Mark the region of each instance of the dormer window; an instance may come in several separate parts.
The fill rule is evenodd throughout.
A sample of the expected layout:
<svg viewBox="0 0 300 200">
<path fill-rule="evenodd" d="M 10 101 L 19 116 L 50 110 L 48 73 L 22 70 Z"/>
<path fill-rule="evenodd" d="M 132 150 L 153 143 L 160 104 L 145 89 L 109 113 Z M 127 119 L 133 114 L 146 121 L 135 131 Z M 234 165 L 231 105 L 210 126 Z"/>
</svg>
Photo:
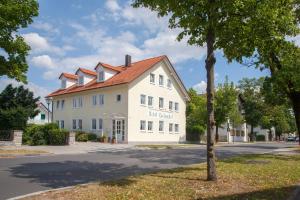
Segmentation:
<svg viewBox="0 0 300 200">
<path fill-rule="evenodd" d="M 100 81 L 100 82 L 104 81 L 104 71 L 100 71 L 98 74 L 98 81 Z"/>
<path fill-rule="evenodd" d="M 64 89 L 66 88 L 66 80 L 62 80 L 61 83 L 61 88 Z"/>
<path fill-rule="evenodd" d="M 79 85 L 83 85 L 84 83 L 84 77 L 83 76 L 79 76 L 78 81 Z"/>
</svg>

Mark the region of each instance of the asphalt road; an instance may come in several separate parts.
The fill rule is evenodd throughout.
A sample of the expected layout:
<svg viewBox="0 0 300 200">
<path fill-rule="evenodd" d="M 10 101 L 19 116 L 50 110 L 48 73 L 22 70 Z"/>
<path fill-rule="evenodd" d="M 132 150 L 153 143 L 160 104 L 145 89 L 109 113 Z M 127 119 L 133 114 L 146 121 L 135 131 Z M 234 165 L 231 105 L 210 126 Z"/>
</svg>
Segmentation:
<svg viewBox="0 0 300 200">
<path fill-rule="evenodd" d="M 201 162 L 205 162 L 206 156 L 206 146 L 199 145 L 198 147 L 194 148 L 157 150 L 129 150 L 121 152 L 112 152 L 108 153 L 98 152 L 85 154 L 69 155 L 60 155 L 33 157 L 11 158 L 0 159 L 0 199 L 5 199 L 34 192 L 56 188 L 69 186 L 96 181 L 104 181 L 122 178 L 130 175 L 144 173 L 167 168 L 172 168 Z M 257 144 L 240 144 L 217 147 L 217 157 L 222 158 L 251 153 L 261 153 L 270 152 L 280 148 L 292 146 L 294 144 L 280 143 L 261 143 Z"/>
</svg>

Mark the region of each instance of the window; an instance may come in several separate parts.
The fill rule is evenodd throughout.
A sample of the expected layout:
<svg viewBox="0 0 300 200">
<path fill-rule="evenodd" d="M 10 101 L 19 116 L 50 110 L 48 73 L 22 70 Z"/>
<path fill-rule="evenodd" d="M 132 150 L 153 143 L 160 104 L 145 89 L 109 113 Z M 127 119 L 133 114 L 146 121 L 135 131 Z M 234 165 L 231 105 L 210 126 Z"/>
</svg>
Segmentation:
<svg viewBox="0 0 300 200">
<path fill-rule="evenodd" d="M 66 80 L 62 80 L 61 82 L 61 86 L 62 88 L 66 88 Z"/>
<path fill-rule="evenodd" d="M 100 71 L 98 74 L 98 80 L 100 81 L 104 81 L 104 71 Z"/>
<path fill-rule="evenodd" d="M 159 85 L 162 86 L 164 85 L 164 79 L 163 75 L 159 75 Z"/>
<path fill-rule="evenodd" d="M 172 87 L 172 83 L 170 79 L 168 79 L 167 83 L 167 87 L 170 88 Z"/>
<path fill-rule="evenodd" d="M 171 101 L 169 101 L 169 110 L 172 110 L 173 108 L 173 102 Z"/>
<path fill-rule="evenodd" d="M 164 100 L 161 96 L 159 99 L 159 108 L 163 108 L 164 106 Z"/>
<path fill-rule="evenodd" d="M 164 131 L 164 121 L 159 121 L 159 130 L 160 132 Z"/>
<path fill-rule="evenodd" d="M 173 124 L 171 123 L 169 123 L 169 132 L 173 132 Z"/>
<path fill-rule="evenodd" d="M 98 121 L 99 123 L 99 130 L 102 130 L 103 128 L 103 119 L 100 118 Z"/>
<path fill-rule="evenodd" d="M 104 103 L 104 95 L 100 94 L 102 95 L 99 95 L 99 105 L 103 105 Z"/>
<path fill-rule="evenodd" d="M 61 110 L 63 110 L 64 106 L 65 100 L 62 100 L 61 103 Z"/>
<path fill-rule="evenodd" d="M 76 98 L 73 98 L 73 108 L 76 108 L 77 107 L 77 103 Z"/>
<path fill-rule="evenodd" d="M 151 72 L 150 77 L 150 83 L 155 84 L 155 74 L 152 74 Z"/>
<path fill-rule="evenodd" d="M 153 97 L 152 96 L 148 96 L 148 106 L 153 106 Z"/>
<path fill-rule="evenodd" d="M 96 119 L 92 119 L 92 130 L 96 130 Z"/>
<path fill-rule="evenodd" d="M 59 120 L 56 120 L 56 124 L 58 125 L 59 128 Z"/>
<path fill-rule="evenodd" d="M 141 120 L 140 123 L 140 130 L 144 130 L 142 131 L 146 130 L 146 121 L 145 120 Z"/>
<path fill-rule="evenodd" d="M 121 100 L 121 95 L 119 93 L 116 97 L 117 102 L 120 102 Z"/>
<path fill-rule="evenodd" d="M 153 121 L 148 121 L 148 131 L 153 131 Z"/>
<path fill-rule="evenodd" d="M 176 101 L 175 106 L 175 111 L 178 111 L 179 109 L 179 105 Z"/>
<path fill-rule="evenodd" d="M 76 128 L 76 120 L 74 118 L 72 121 L 72 127 L 74 131 Z"/>
<path fill-rule="evenodd" d="M 83 101 L 82 97 L 79 97 L 78 100 L 78 107 L 82 107 L 83 105 Z"/>
<path fill-rule="evenodd" d="M 144 94 L 140 95 L 140 101 L 141 105 L 145 105 L 146 103 L 146 95 L 142 95 Z"/>
<path fill-rule="evenodd" d="M 179 130 L 179 124 L 175 124 L 175 132 L 177 132 L 178 134 Z"/>
<path fill-rule="evenodd" d="M 41 114 L 41 120 L 45 120 L 45 114 Z"/>
<path fill-rule="evenodd" d="M 97 105 L 97 96 L 95 95 L 93 96 L 92 97 L 92 105 Z"/>
<path fill-rule="evenodd" d="M 84 77 L 83 76 L 79 76 L 78 81 L 79 85 L 83 85 L 84 83 Z"/>
<path fill-rule="evenodd" d="M 60 102 L 59 99 L 56 103 L 56 109 L 59 109 Z"/>
<path fill-rule="evenodd" d="M 82 120 L 80 118 L 78 121 L 78 129 L 81 130 L 82 130 Z"/>
<path fill-rule="evenodd" d="M 63 129 L 64 129 L 64 120 L 61 120 L 60 128 Z"/>
</svg>

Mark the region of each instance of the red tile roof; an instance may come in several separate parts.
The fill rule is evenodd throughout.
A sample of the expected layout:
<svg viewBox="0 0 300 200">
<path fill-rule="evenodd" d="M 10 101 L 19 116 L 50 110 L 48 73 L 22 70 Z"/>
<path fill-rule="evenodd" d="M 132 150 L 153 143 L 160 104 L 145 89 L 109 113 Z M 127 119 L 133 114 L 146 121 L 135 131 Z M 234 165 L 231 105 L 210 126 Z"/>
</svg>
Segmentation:
<svg viewBox="0 0 300 200">
<path fill-rule="evenodd" d="M 94 71 L 89 70 L 84 68 L 80 68 L 76 71 L 75 75 L 76 73 L 77 75 L 78 71 L 81 71 L 86 74 L 93 76 L 97 76 L 97 73 Z"/>
<path fill-rule="evenodd" d="M 60 89 L 48 95 L 47 97 L 51 97 L 65 94 L 74 93 L 87 90 L 106 87 L 122 84 L 129 83 L 137 78 L 141 75 L 146 71 L 165 58 L 168 58 L 165 56 L 158 56 L 160 57 L 155 57 L 132 63 L 130 67 L 119 66 L 118 68 L 122 67 L 122 71 L 121 71 L 109 79 L 103 82 L 97 82 L 96 78 L 95 78 L 87 84 L 80 86 L 76 84 L 73 85 L 68 88 L 64 89 Z"/>
<path fill-rule="evenodd" d="M 124 67 L 118 66 L 120 67 L 118 67 L 110 65 L 105 63 L 99 62 L 100 63 L 95 67 L 95 71 L 99 65 L 99 64 L 104 67 L 105 68 L 115 71 L 120 72 L 124 70 L 126 68 Z"/>
<path fill-rule="evenodd" d="M 63 76 L 69 79 L 77 80 L 78 76 L 73 74 L 66 73 L 62 73 L 59 77 L 60 79 L 62 75 Z"/>
</svg>

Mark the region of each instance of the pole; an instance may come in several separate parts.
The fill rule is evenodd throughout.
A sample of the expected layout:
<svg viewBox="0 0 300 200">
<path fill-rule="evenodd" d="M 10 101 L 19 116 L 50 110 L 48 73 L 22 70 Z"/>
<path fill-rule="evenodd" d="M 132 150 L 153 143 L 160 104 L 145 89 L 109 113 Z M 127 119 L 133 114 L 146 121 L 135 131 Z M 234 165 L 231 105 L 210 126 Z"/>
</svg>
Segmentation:
<svg viewBox="0 0 300 200">
<path fill-rule="evenodd" d="M 49 119 L 50 115 L 49 117 L 50 113 L 49 110 L 49 106 L 50 102 L 47 102 L 48 108 L 48 122 L 49 124 Z"/>
</svg>

